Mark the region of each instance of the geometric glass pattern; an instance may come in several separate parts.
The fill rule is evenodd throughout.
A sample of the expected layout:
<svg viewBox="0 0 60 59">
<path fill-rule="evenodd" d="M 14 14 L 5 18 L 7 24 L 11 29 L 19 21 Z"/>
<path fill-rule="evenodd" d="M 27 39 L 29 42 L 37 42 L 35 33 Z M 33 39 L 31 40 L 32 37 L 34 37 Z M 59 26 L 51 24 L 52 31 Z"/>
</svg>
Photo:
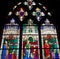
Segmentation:
<svg viewBox="0 0 60 59">
<path fill-rule="evenodd" d="M 32 0 L 27 0 L 27 2 L 24 2 L 24 5 L 27 5 L 30 11 L 32 9 L 34 5 L 36 5 L 34 1 Z"/>
<path fill-rule="evenodd" d="M 24 17 L 28 15 L 27 11 L 26 11 L 22 8 L 20 8 L 20 10 L 16 12 L 16 16 L 18 16 L 21 22 L 22 20 L 23 22 Z"/>
<path fill-rule="evenodd" d="M 42 12 L 40 8 L 36 8 L 36 10 L 31 14 L 36 17 L 36 18 L 39 22 L 42 18 L 42 16 L 45 16 L 44 12 Z"/>
</svg>

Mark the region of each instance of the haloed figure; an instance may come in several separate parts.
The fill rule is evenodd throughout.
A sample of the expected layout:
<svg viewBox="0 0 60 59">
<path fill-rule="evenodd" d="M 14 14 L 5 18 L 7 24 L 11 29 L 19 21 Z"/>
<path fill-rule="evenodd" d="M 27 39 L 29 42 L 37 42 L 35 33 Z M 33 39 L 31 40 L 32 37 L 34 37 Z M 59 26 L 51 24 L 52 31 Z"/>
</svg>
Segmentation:
<svg viewBox="0 0 60 59">
<path fill-rule="evenodd" d="M 49 50 L 50 46 L 48 42 L 48 40 L 45 40 L 44 46 L 45 52 L 45 57 L 48 59 L 50 58 L 50 48 Z"/>
<path fill-rule="evenodd" d="M 7 50 L 7 41 L 5 41 L 5 44 L 3 46 L 2 55 L 1 59 L 6 59 L 6 55 L 7 53 L 6 54 Z"/>
</svg>

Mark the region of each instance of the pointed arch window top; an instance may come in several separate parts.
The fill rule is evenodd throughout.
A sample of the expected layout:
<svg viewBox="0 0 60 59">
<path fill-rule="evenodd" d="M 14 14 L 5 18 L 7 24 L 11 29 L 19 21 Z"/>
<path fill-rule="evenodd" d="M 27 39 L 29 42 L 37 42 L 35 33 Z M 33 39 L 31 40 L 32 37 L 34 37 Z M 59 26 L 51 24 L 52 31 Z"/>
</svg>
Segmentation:
<svg viewBox="0 0 60 59">
<path fill-rule="evenodd" d="M 14 22 L 16 21 L 12 18 L 10 22 L 12 24 L 16 23 Z"/>
<path fill-rule="evenodd" d="M 34 23 L 33 19 L 28 19 L 27 23 L 23 24 L 24 25 L 33 26 L 36 25 L 34 26 L 38 25 Z"/>
<path fill-rule="evenodd" d="M 20 28 L 19 24 L 16 23 L 14 18 L 13 17 L 10 21 L 10 23 L 4 25 L 4 29 L 3 32 L 4 36 L 6 33 L 7 35 L 10 34 L 15 34 L 13 35 L 18 34 L 20 34 Z"/>
<path fill-rule="evenodd" d="M 7 26 L 11 25 L 13 26 L 16 25 L 20 25 L 18 24 L 17 24 L 14 18 L 13 18 L 8 21 L 10 22 L 4 25 L 9 25 Z"/>
<path fill-rule="evenodd" d="M 50 22 L 47 18 L 45 21 L 45 24 L 50 24 Z"/>
<path fill-rule="evenodd" d="M 44 34 L 52 34 L 50 33 L 55 34 L 56 34 L 56 29 L 54 25 L 55 24 L 51 24 L 48 18 L 47 20 L 46 18 L 45 23 L 42 24 L 41 29 L 41 33 Z"/>
<path fill-rule="evenodd" d="M 51 24 L 49 19 L 47 17 L 45 21 L 42 25 L 54 25 L 52 24 Z"/>
<path fill-rule="evenodd" d="M 28 22 L 29 25 L 32 25 L 33 24 L 33 20 L 31 19 L 29 19 Z"/>
</svg>

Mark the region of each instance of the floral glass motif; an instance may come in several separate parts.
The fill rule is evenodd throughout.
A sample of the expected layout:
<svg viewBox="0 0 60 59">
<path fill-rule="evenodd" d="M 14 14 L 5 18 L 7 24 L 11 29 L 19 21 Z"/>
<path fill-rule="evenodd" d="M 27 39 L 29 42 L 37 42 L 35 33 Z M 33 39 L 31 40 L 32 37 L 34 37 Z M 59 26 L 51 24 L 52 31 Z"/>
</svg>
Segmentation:
<svg viewBox="0 0 60 59">
<path fill-rule="evenodd" d="M 0 59 L 18 59 L 19 53 L 19 42 L 20 32 L 20 28 L 18 24 L 16 24 L 14 19 L 13 18 L 9 24 L 5 24 L 3 32 L 2 42 L 1 45 L 0 55 Z M 14 28 L 14 29 L 13 30 L 13 28 Z"/>
<path fill-rule="evenodd" d="M 32 14 L 32 15 L 37 17 L 36 18 L 39 22 L 42 18 L 42 16 L 45 16 L 45 13 L 41 11 L 41 9 L 40 8 L 36 8 L 36 9 Z"/>
<path fill-rule="evenodd" d="M 33 7 L 33 5 L 36 5 L 34 1 L 32 0 L 27 0 L 27 2 L 24 2 L 24 5 L 27 5 L 30 11 Z"/>
<path fill-rule="evenodd" d="M 24 17 L 28 15 L 28 13 L 22 8 L 20 8 L 20 10 L 16 12 L 16 15 L 19 16 L 21 22 L 22 20 L 23 22 Z"/>
<path fill-rule="evenodd" d="M 38 26 L 35 24 L 32 23 L 34 22 L 30 19 L 29 18 L 28 24 L 24 24 L 23 27 L 22 40 L 22 50 L 21 54 L 22 58 L 20 59 L 30 59 L 28 58 L 33 59 L 31 58 L 36 59 L 34 58 L 39 59 L 40 59 L 40 55 L 39 42 L 38 30 Z"/>
<path fill-rule="evenodd" d="M 59 49 L 58 41 L 56 29 L 54 25 L 52 23 L 51 25 L 48 19 L 46 19 L 45 24 L 42 24 L 41 29 L 41 34 L 42 46 L 43 59 L 50 59 L 48 58 L 53 59 L 59 59 L 60 58 L 59 54 L 60 56 Z"/>
</svg>

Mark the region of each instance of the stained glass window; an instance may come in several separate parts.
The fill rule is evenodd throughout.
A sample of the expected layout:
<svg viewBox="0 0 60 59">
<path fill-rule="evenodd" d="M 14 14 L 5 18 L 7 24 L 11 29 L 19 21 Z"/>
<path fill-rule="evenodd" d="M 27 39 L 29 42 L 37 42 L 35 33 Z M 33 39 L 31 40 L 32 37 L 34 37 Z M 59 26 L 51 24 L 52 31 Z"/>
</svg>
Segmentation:
<svg viewBox="0 0 60 59">
<path fill-rule="evenodd" d="M 23 28 L 22 37 L 22 50 L 21 55 L 22 53 L 22 58 L 20 59 L 36 59 L 34 58 L 39 59 L 40 59 L 40 52 L 39 45 L 39 41 L 38 28 L 37 24 L 34 24 L 32 20 L 30 18 L 28 21 L 28 24 L 23 24 Z"/>
<path fill-rule="evenodd" d="M 45 24 L 42 24 L 41 29 L 41 35 L 42 47 L 43 59 L 59 59 L 59 47 L 57 35 L 56 29 L 54 25 L 52 23 L 51 25 L 48 19 L 46 19 Z"/>
<path fill-rule="evenodd" d="M 47 8 L 43 5 L 42 4 L 37 2 L 37 4 L 35 1 L 31 0 L 27 0 L 27 1 L 20 2 L 16 5 L 13 7 L 12 11 L 9 12 L 7 18 L 8 20 L 11 19 L 10 22 L 10 23 L 4 25 L 4 27 L 2 37 L 1 46 L 0 55 L 0 59 L 20 59 L 18 58 L 23 59 L 41 59 L 42 56 L 42 59 L 60 59 L 59 46 L 57 34 L 56 28 L 53 23 L 52 25 L 49 20 L 50 20 L 52 15 L 50 14 L 52 13 L 48 12 Z M 44 18 L 45 20 L 46 18 L 45 23 L 42 24 L 43 21 L 44 23 Z M 15 21 L 16 19 L 16 23 Z"/>
<path fill-rule="evenodd" d="M 3 33 L 1 46 L 0 55 L 1 56 L 0 59 L 18 59 L 19 53 L 19 45 L 20 31 L 20 27 L 17 23 L 16 24 L 14 19 L 13 18 L 10 23 L 4 25 Z"/>
</svg>

